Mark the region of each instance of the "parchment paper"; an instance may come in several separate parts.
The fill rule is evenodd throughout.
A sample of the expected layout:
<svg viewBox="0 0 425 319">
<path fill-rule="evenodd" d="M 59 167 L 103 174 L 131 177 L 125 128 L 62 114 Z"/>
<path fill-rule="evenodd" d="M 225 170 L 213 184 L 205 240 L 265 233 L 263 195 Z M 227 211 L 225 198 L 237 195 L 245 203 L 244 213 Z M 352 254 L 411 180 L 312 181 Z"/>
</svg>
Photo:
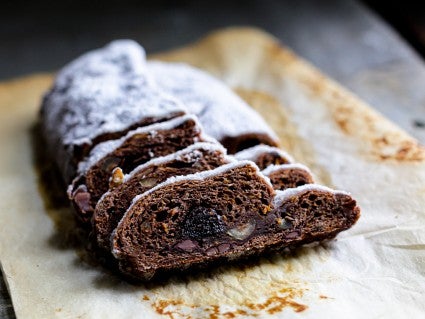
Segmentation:
<svg viewBox="0 0 425 319">
<path fill-rule="evenodd" d="M 354 228 L 339 235 L 336 240 L 265 258 L 247 265 L 224 267 L 208 273 L 173 279 L 164 283 L 152 285 L 131 285 L 91 262 L 84 252 L 74 230 L 70 209 L 51 196 L 62 188 L 51 181 L 49 168 L 41 170 L 36 160 L 44 150 L 43 145 L 35 144 L 32 134 L 42 92 L 51 84 L 51 75 L 36 75 L 0 84 L 0 177 L 0 261 L 18 318 L 235 318 L 244 317 L 267 318 L 422 318 L 425 312 L 425 151 L 417 142 L 356 98 L 287 50 L 279 46 L 273 38 L 255 29 L 235 28 L 220 31 L 191 46 L 156 56 L 166 60 L 187 62 L 211 72 L 233 87 L 260 112 L 279 134 L 283 146 L 299 161 L 310 166 L 318 179 L 329 186 L 350 191 L 362 207 L 362 217 Z"/>
</svg>

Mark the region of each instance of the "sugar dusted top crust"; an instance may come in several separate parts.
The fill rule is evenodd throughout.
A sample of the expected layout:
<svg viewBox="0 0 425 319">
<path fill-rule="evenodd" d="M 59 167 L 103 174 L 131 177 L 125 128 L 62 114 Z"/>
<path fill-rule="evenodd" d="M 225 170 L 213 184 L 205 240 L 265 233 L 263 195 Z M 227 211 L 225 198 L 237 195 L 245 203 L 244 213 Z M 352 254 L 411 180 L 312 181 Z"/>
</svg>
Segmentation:
<svg viewBox="0 0 425 319">
<path fill-rule="evenodd" d="M 185 107 L 176 99 L 166 94 L 156 86 L 146 69 L 145 53 L 143 48 L 135 42 L 130 40 L 118 40 L 111 43 L 103 48 L 88 52 L 67 65 L 58 73 L 53 88 L 45 97 L 43 105 L 43 114 L 46 133 L 50 135 L 55 135 L 61 144 L 70 145 L 90 144 L 92 139 L 103 134 L 122 131 L 145 118 L 161 118 L 166 117 L 171 113 L 181 113 L 186 111 Z"/>
<path fill-rule="evenodd" d="M 241 151 L 235 154 L 236 159 L 241 160 L 251 160 L 255 162 L 261 155 L 274 152 L 274 153 L 278 153 L 282 158 L 286 158 L 290 163 L 294 162 L 294 159 L 286 152 L 276 147 L 273 147 L 268 145 L 260 144 Z"/>
<path fill-rule="evenodd" d="M 166 92 L 174 96 L 182 101 L 188 109 L 190 113 L 196 114 L 204 127 L 206 133 L 219 140 L 221 140 L 226 137 L 235 137 L 240 135 L 253 133 L 258 134 L 266 134 L 277 141 L 277 137 L 259 114 L 250 107 L 245 102 L 223 83 L 217 79 L 199 70 L 184 64 L 156 62 L 147 62 L 147 68 L 159 86 Z"/>
<path fill-rule="evenodd" d="M 267 167 L 266 169 L 262 170 L 262 173 L 266 175 L 268 175 L 276 171 L 280 170 L 299 169 L 306 171 L 311 174 L 311 173 L 310 169 L 306 166 L 302 164 L 298 163 L 293 163 L 289 164 L 282 164 L 276 165 L 272 164 Z"/>
<path fill-rule="evenodd" d="M 276 194 L 273 201 L 274 206 L 277 207 L 281 206 L 283 203 L 292 197 L 298 196 L 306 192 L 310 191 L 314 191 L 325 192 L 333 194 L 341 194 L 350 195 L 347 192 L 338 190 L 334 190 L 328 187 L 322 185 L 314 184 L 307 184 L 294 188 L 290 188 L 282 191 L 278 190 L 277 189 Z"/>
<path fill-rule="evenodd" d="M 145 50 L 135 42 L 130 40 L 117 40 L 102 48 L 88 52 L 67 65 L 59 72 L 53 87 L 45 97 L 42 109 L 42 118 L 45 135 L 50 137 L 54 148 L 66 146 L 67 151 L 72 151 L 73 147 L 85 144 L 91 145 L 93 139 L 102 135 L 125 131 L 131 126 L 148 118 L 152 120 L 171 117 L 188 112 L 196 114 L 206 129 L 207 134 L 220 140 L 226 137 L 234 137 L 246 134 L 265 134 L 276 140 L 276 136 L 261 117 L 230 89 L 218 80 L 201 71 L 183 64 L 176 64 L 156 62 L 146 62 Z M 97 149 L 110 149 L 112 142 Z"/>
<path fill-rule="evenodd" d="M 138 134 L 148 133 L 153 135 L 158 133 L 156 131 L 165 130 L 170 130 L 176 127 L 189 120 L 194 121 L 201 131 L 201 127 L 194 115 L 185 115 L 163 122 L 154 124 L 136 129 L 129 132 L 124 136 L 119 139 L 113 140 L 108 141 L 100 143 L 93 148 L 90 153 L 84 161 L 80 162 L 78 169 L 78 174 L 84 174 L 94 165 L 101 159 L 108 154 L 112 152 L 125 142 L 126 140 L 135 135 Z"/>
</svg>

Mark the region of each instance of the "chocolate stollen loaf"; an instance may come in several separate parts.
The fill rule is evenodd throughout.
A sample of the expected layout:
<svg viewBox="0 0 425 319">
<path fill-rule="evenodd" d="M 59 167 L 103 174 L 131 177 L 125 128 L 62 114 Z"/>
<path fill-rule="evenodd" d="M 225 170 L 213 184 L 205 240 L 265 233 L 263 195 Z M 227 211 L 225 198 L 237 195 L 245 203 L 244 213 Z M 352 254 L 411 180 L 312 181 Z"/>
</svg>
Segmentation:
<svg viewBox="0 0 425 319">
<path fill-rule="evenodd" d="M 95 210 L 93 217 L 93 231 L 99 248 L 110 251 L 110 236 L 113 231 L 130 205 L 134 197 L 147 191 L 153 187 L 163 182 L 170 177 L 177 176 L 187 175 L 202 171 L 210 170 L 234 161 L 233 157 L 226 156 L 226 151 L 221 145 L 217 144 L 205 143 L 199 142 L 173 154 L 153 159 L 135 169 L 123 178 L 119 185 L 114 188 L 103 195 L 97 204 Z"/>
<path fill-rule="evenodd" d="M 59 72 L 52 88 L 45 96 L 43 101 L 40 115 L 43 132 L 50 152 L 57 163 L 66 182 L 70 182 L 75 175 L 75 171 L 79 161 L 83 159 L 95 145 L 100 142 L 121 137 L 130 130 L 143 126 L 173 118 L 186 113 L 186 108 L 176 99 L 166 94 L 158 88 L 146 70 L 145 53 L 142 47 L 132 40 L 119 40 L 111 43 L 105 47 L 85 54 L 70 63 Z"/>
<path fill-rule="evenodd" d="M 261 116 L 228 87 L 219 80 L 204 72 L 184 64 L 155 62 L 147 62 L 148 69 L 159 86 L 166 92 L 174 96 L 183 102 L 188 109 L 190 113 L 197 115 L 206 133 L 221 142 L 230 155 L 239 151 L 258 144 L 265 144 L 273 146 L 278 146 L 278 138 Z"/>
<path fill-rule="evenodd" d="M 141 280 L 149 280 L 164 273 L 184 271 L 220 262 L 235 260 L 253 255 L 333 237 L 338 233 L 352 226 L 359 217 L 359 210 L 354 199 L 344 192 L 336 192 L 324 187 L 307 185 L 281 192 L 275 198 L 275 193 L 268 180 L 260 172 L 254 163 L 247 161 L 242 161 L 222 166 L 213 170 L 176 178 L 172 178 L 135 198 L 111 237 L 113 254 L 117 258 L 120 269 L 123 273 Z"/>
<path fill-rule="evenodd" d="M 103 142 L 94 147 L 85 161 L 80 162 L 78 169 L 78 175 L 74 180 L 68 189 L 68 195 L 74 206 L 78 218 L 84 224 L 89 223 L 94 209 L 98 200 L 109 188 L 110 177 L 113 170 L 117 167 L 121 169 L 123 173 L 128 173 L 141 164 L 145 163 L 153 158 L 170 154 L 182 149 L 194 143 L 211 139 L 208 137 L 203 136 L 201 127 L 196 118 L 192 115 L 185 115 L 168 121 L 154 124 L 128 132 L 125 136 L 119 139 Z"/>
<path fill-rule="evenodd" d="M 142 280 L 149 280 L 164 273 L 183 271 L 247 257 L 329 238 L 352 226 L 359 217 L 360 210 L 349 194 L 313 184 L 313 178 L 307 167 L 295 163 L 291 156 L 277 148 L 278 139 L 262 118 L 231 90 L 218 80 L 207 74 L 186 65 L 157 62 L 147 62 L 143 48 L 133 41 L 123 40 L 113 42 L 104 48 L 87 53 L 65 67 L 59 73 L 53 87 L 45 96 L 40 114 L 43 132 L 50 152 L 61 170 L 64 180 L 69 183 L 68 194 L 81 225 L 91 229 L 95 243 L 96 256 L 111 258 L 123 274 Z"/>
</svg>

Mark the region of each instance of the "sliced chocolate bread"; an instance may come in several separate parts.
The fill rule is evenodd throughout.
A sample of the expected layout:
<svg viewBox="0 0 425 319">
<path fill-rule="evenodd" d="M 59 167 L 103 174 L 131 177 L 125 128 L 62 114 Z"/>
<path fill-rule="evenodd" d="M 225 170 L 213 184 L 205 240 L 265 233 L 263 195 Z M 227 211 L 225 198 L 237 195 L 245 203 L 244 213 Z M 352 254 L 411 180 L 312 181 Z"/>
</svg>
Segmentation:
<svg viewBox="0 0 425 319">
<path fill-rule="evenodd" d="M 290 164 L 271 165 L 262 171 L 263 174 L 270 178 L 270 182 L 275 190 L 284 190 L 288 188 L 295 188 L 306 184 L 310 184 L 314 183 L 313 177 L 310 171 L 307 167 L 303 165 L 298 163 Z"/>
<path fill-rule="evenodd" d="M 128 275 L 147 280 L 162 272 L 183 270 L 193 266 L 205 265 L 217 260 L 241 254 L 249 254 L 251 250 L 261 249 L 264 244 L 252 235 L 265 231 L 264 226 L 267 214 L 271 209 L 274 191 L 267 179 L 261 174 L 254 163 L 243 161 L 225 165 L 213 170 L 181 177 L 171 178 L 142 195 L 136 197 L 112 235 L 112 252 L 119 262 L 121 271 Z"/>
<path fill-rule="evenodd" d="M 276 146 L 278 143 L 278 138 L 261 116 L 228 87 L 219 80 L 204 72 L 184 64 L 157 62 L 148 62 L 147 67 L 150 72 L 157 83 L 164 91 L 174 96 L 183 102 L 188 109 L 190 113 L 197 115 L 207 134 L 215 138 L 223 144 L 227 149 L 229 154 L 233 154 L 243 149 L 259 144 L 266 144 Z"/>
<path fill-rule="evenodd" d="M 333 237 L 339 232 L 348 228 L 359 218 L 359 209 L 353 199 L 346 193 L 338 192 L 322 187 L 310 185 L 284 191 L 274 198 L 275 194 L 269 182 L 259 171 L 254 162 L 242 161 L 222 166 L 214 170 L 181 177 L 173 178 L 136 197 L 113 233 L 111 238 L 113 255 L 117 258 L 120 269 L 124 274 L 142 280 L 149 280 L 164 273 L 184 271 L 254 255 Z"/>
<path fill-rule="evenodd" d="M 163 92 L 155 83 L 149 75 L 146 69 L 145 53 L 142 47 L 132 40 L 120 40 L 112 42 L 103 48 L 86 53 L 64 67 L 58 74 L 52 88 L 44 97 L 41 110 L 41 122 L 49 150 L 61 170 L 66 182 L 70 181 L 75 175 L 75 171 L 78 163 L 98 143 L 106 140 L 119 138 L 132 129 L 173 118 L 186 113 L 186 109 L 179 101 Z"/>
<path fill-rule="evenodd" d="M 89 222 L 97 202 L 100 198 L 109 188 L 109 181 L 113 170 L 118 166 L 124 174 L 128 173 L 141 164 L 145 163 L 153 158 L 170 154 L 182 149 L 196 142 L 210 140 L 210 138 L 203 136 L 201 127 L 197 121 L 196 117 L 192 115 L 186 115 L 165 122 L 154 124 L 131 131 L 123 137 L 119 139 L 100 143 L 92 150 L 86 160 L 80 163 L 78 170 L 79 176 L 75 179 L 68 189 L 68 195 L 74 206 L 78 217 L 83 225 Z"/>
<path fill-rule="evenodd" d="M 275 232 L 280 237 L 281 243 L 275 243 L 274 246 L 278 248 L 282 246 L 296 246 L 321 240 L 334 238 L 340 232 L 348 229 L 353 226 L 360 216 L 360 209 L 357 205 L 355 200 L 347 193 L 343 191 L 336 191 L 321 185 L 312 184 L 308 184 L 295 188 L 288 189 L 284 191 L 276 191 L 276 195 L 273 203 L 274 209 L 272 213 L 275 217 L 275 223 L 278 229 L 274 228 L 271 233 Z"/>
<path fill-rule="evenodd" d="M 110 252 L 110 237 L 112 232 L 115 228 L 130 205 L 134 197 L 145 192 L 155 186 L 163 182 L 169 177 L 176 176 L 187 175 L 202 171 L 210 170 L 231 162 L 236 161 L 231 157 L 225 155 L 226 151 L 221 145 L 217 144 L 205 143 L 199 142 L 173 154 L 153 159 L 143 165 L 139 166 L 123 178 L 117 186 L 103 195 L 97 204 L 93 217 L 93 231 L 99 248 Z"/>
<path fill-rule="evenodd" d="M 261 144 L 246 149 L 239 152 L 234 155 L 236 159 L 241 160 L 250 160 L 254 162 L 258 165 L 260 169 L 265 169 L 271 165 L 275 165 L 293 163 L 294 161 L 292 157 L 287 153 L 280 149 L 276 147 L 272 147 L 268 145 Z"/>
</svg>

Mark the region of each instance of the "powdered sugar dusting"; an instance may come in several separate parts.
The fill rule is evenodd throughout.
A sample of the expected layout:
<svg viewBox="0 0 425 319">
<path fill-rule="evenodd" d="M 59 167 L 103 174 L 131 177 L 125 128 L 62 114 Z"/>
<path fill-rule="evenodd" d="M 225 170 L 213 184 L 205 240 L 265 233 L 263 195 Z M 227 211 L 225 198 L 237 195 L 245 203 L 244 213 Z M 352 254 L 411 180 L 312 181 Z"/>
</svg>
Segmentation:
<svg viewBox="0 0 425 319">
<path fill-rule="evenodd" d="M 269 175 L 274 172 L 280 170 L 300 169 L 305 171 L 311 174 L 311 173 L 310 169 L 306 166 L 302 164 L 298 163 L 293 163 L 289 164 L 282 164 L 276 165 L 272 164 L 267 167 L 266 169 L 262 170 L 262 173 L 268 176 Z"/>
<path fill-rule="evenodd" d="M 211 144 L 219 144 L 221 145 L 216 139 L 209 135 L 205 133 L 204 129 L 203 128 L 202 126 L 201 139 L 203 142 L 207 142 Z M 226 152 L 227 154 L 227 150 L 226 148 Z"/>
<path fill-rule="evenodd" d="M 290 163 L 294 162 L 294 159 L 286 152 L 276 147 L 273 147 L 268 145 L 260 144 L 247 149 L 243 150 L 239 152 L 234 155 L 236 159 L 241 160 L 250 160 L 256 162 L 261 155 L 271 153 L 275 153 L 279 154 L 279 156 L 285 159 Z"/>
<path fill-rule="evenodd" d="M 280 207 L 286 201 L 292 197 L 298 196 L 306 192 L 313 191 L 317 191 L 330 193 L 335 194 L 341 194 L 350 195 L 346 191 L 334 190 L 325 186 L 316 184 L 306 184 L 295 188 L 291 188 L 281 191 L 277 189 L 273 202 L 274 207 Z"/>
<path fill-rule="evenodd" d="M 132 40 L 119 40 L 111 43 L 105 47 L 85 54 L 64 67 L 59 73 L 52 89 L 45 97 L 43 107 L 43 120 L 47 136 L 54 136 L 61 145 L 78 145 L 89 143 L 92 139 L 105 133 L 118 132 L 125 130 L 131 125 L 139 122 L 147 118 L 168 118 L 172 114 L 180 114 L 187 109 L 176 99 L 166 94 L 156 86 L 146 69 L 145 53 L 142 47 Z"/>
<path fill-rule="evenodd" d="M 171 130 L 187 121 L 194 121 L 196 126 L 198 126 L 201 131 L 201 127 L 195 115 L 184 115 L 164 122 L 158 123 L 153 124 L 148 126 L 138 128 L 129 132 L 124 136 L 119 139 L 114 140 L 110 140 L 105 142 L 100 143 L 94 147 L 84 161 L 80 162 L 78 166 L 78 174 L 85 174 L 90 168 L 107 155 L 112 152 L 125 142 L 128 139 L 135 135 L 140 134 L 148 133 L 152 135 L 157 134 L 157 131 L 164 130 Z"/>
<path fill-rule="evenodd" d="M 250 107 L 245 102 L 223 83 L 217 79 L 199 70 L 184 64 L 156 62 L 148 62 L 147 67 L 153 76 L 158 85 L 166 92 L 176 97 L 182 101 L 188 109 L 190 113 L 196 114 L 204 127 L 206 133 L 219 140 L 219 141 L 226 137 L 235 137 L 246 134 L 264 134 L 269 136 L 276 141 L 279 139 L 259 114 Z"/>
</svg>

